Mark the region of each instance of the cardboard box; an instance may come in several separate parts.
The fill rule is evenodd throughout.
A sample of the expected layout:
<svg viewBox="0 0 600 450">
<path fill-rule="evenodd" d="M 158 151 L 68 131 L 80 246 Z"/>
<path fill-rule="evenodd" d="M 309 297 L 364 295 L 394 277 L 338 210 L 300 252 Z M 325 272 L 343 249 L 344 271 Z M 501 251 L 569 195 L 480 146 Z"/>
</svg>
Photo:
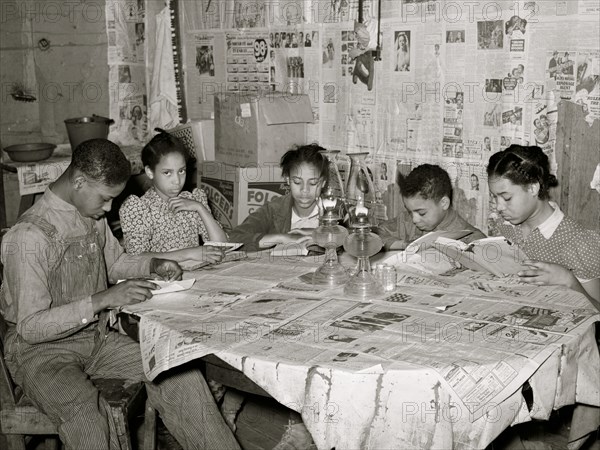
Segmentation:
<svg viewBox="0 0 600 450">
<path fill-rule="evenodd" d="M 282 155 L 295 145 L 302 145 L 306 143 L 306 123 L 313 122 L 312 110 L 308 96 L 283 93 L 269 93 L 261 95 L 254 93 L 222 93 L 215 96 L 215 160 L 243 166 L 249 164 L 278 163 Z"/>
<path fill-rule="evenodd" d="M 238 225 L 252 212 L 259 208 L 272 199 L 287 193 L 289 188 L 281 176 L 281 170 L 277 164 L 257 164 L 245 167 L 219 162 L 205 162 L 200 165 L 201 177 L 201 187 L 207 193 L 213 216 L 220 222 L 224 229 L 228 232 Z"/>
</svg>

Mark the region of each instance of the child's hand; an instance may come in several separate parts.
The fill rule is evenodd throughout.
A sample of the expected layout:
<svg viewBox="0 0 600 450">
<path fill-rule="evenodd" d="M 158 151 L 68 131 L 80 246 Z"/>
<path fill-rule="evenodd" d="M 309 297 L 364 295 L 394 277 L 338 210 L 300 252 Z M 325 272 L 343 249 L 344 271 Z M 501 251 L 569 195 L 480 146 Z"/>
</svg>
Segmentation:
<svg viewBox="0 0 600 450">
<path fill-rule="evenodd" d="M 94 310 L 99 311 L 106 308 L 119 307 L 142 302 L 152 297 L 151 290 L 158 289 L 158 286 L 150 281 L 137 279 L 131 279 L 115 285 L 105 290 L 92 295 L 92 302 L 95 307 Z"/>
<path fill-rule="evenodd" d="M 156 273 L 162 280 L 169 281 L 180 280 L 182 276 L 183 271 L 176 261 L 165 259 L 156 258 L 152 258 L 150 268 L 150 273 Z"/>
<path fill-rule="evenodd" d="M 168 200 L 168 205 L 171 210 L 175 212 L 186 211 L 197 211 L 201 208 L 205 208 L 202 204 L 194 200 L 180 197 L 173 197 Z"/>
<path fill-rule="evenodd" d="M 224 254 L 224 249 L 219 247 L 205 246 L 200 246 L 188 249 L 187 260 L 188 261 L 207 262 L 212 264 L 220 262 L 223 258 Z"/>
<path fill-rule="evenodd" d="M 407 244 L 405 241 L 401 240 L 396 240 L 389 246 L 389 250 L 402 250 L 406 249 L 407 245 Z"/>
<path fill-rule="evenodd" d="M 572 272 L 563 266 L 558 264 L 529 260 L 523 263 L 524 265 L 529 266 L 529 269 L 521 271 L 517 274 L 523 282 L 539 285 L 561 285 L 571 287 L 576 279 Z"/>
</svg>

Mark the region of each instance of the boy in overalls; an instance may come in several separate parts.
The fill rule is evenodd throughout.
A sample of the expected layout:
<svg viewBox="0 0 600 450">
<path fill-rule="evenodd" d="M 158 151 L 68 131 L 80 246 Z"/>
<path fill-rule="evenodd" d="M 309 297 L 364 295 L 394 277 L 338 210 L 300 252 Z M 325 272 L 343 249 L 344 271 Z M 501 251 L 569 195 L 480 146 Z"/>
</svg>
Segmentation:
<svg viewBox="0 0 600 450">
<path fill-rule="evenodd" d="M 237 442 L 220 415 L 204 380 L 198 371 L 174 370 L 153 383 L 146 380 L 143 373 L 139 345 L 129 337 L 108 329 L 106 309 L 139 302 L 151 297 L 150 289 L 157 288 L 151 281 L 132 279 L 108 288 L 108 281 L 113 283 L 122 278 L 146 277 L 153 273 L 165 279 L 181 278 L 181 268 L 172 260 L 126 255 L 109 228 L 103 215 L 110 210 L 113 200 L 123 190 L 130 175 L 130 164 L 117 146 L 104 138 L 83 142 L 74 150 L 70 166 L 45 192 L 41 199 L 20 217 L 17 223 L 5 236 L 2 243 L 2 261 L 4 265 L 4 281 L 0 295 L 0 311 L 9 328 L 4 338 L 6 361 L 14 379 L 32 401 L 56 423 L 61 440 L 69 450 L 120 449 L 114 422 L 107 403 L 99 394 L 93 383 L 94 378 L 120 378 L 131 382 L 146 381 L 149 401 L 159 412 L 167 427 L 185 449 L 239 449 Z"/>
</svg>

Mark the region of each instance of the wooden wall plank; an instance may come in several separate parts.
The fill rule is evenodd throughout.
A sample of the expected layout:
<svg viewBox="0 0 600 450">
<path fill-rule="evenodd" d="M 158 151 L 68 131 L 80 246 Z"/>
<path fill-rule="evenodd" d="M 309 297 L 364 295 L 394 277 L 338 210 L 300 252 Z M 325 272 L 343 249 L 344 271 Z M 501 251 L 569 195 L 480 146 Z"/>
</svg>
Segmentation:
<svg viewBox="0 0 600 450">
<path fill-rule="evenodd" d="M 582 106 L 571 102 L 563 101 L 559 103 L 556 149 L 556 157 L 558 165 L 558 174 L 559 186 L 556 192 L 555 198 L 564 212 L 588 228 L 600 230 L 600 194 L 589 187 L 596 167 L 600 160 L 600 121 L 596 120 L 591 127 L 585 120 Z"/>
</svg>

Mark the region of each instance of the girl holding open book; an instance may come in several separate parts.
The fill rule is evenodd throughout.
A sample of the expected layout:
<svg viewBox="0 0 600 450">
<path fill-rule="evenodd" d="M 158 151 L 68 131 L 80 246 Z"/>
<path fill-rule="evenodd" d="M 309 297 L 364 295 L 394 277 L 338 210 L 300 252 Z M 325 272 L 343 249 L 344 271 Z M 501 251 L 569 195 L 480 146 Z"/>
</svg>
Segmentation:
<svg viewBox="0 0 600 450">
<path fill-rule="evenodd" d="M 497 226 L 500 232 L 508 239 L 519 246 L 531 259 L 525 263 L 529 268 L 518 273 L 523 281 L 539 285 L 562 285 L 583 293 L 599 311 L 600 309 L 600 232 L 586 229 L 574 220 L 562 213 L 557 204 L 549 200 L 549 188 L 559 185 L 556 177 L 550 173 L 549 159 L 538 146 L 512 145 L 506 149 L 491 156 L 487 168 L 489 188 L 497 203 L 497 211 L 505 222 Z"/>
</svg>

